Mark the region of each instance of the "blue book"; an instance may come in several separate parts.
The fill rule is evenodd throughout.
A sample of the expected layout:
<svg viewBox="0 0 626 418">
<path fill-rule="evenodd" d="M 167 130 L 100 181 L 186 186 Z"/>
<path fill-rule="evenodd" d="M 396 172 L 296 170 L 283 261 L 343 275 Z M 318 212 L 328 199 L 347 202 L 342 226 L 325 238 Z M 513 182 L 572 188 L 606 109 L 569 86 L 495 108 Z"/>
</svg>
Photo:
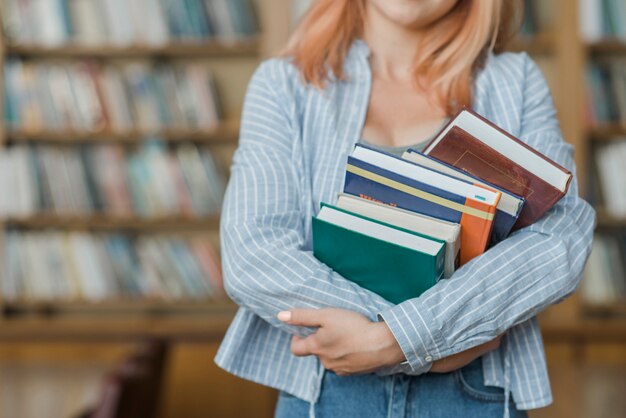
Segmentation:
<svg viewBox="0 0 626 418">
<path fill-rule="evenodd" d="M 365 146 L 357 145 L 348 159 L 344 188 L 344 192 L 444 220 L 461 224 L 461 243 L 460 264 L 462 265 L 484 252 L 490 240 L 497 205 L 501 196 L 500 192 L 426 168 L 396 156 Z"/>
<path fill-rule="evenodd" d="M 520 215 L 525 202 L 524 198 L 469 174 L 452 166 L 438 160 L 413 149 L 410 149 L 402 155 L 402 158 L 415 163 L 419 165 L 453 177 L 500 191 L 502 195 L 497 207 L 496 215 L 494 220 L 491 244 L 493 245 L 505 239 L 509 234 Z"/>
</svg>

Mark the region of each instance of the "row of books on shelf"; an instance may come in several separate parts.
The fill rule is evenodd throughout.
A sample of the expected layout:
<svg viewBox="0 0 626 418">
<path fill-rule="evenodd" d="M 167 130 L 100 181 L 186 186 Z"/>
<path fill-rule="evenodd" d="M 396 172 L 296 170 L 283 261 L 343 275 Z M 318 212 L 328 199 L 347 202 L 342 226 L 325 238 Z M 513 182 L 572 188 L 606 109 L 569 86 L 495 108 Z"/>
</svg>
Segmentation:
<svg viewBox="0 0 626 418">
<path fill-rule="evenodd" d="M 80 61 L 72 63 L 37 63 L 10 58 L 5 65 L 5 118 L 10 129 L 14 129 L 35 132 L 42 130 L 58 130 L 95 131 L 106 129 L 122 132 L 132 130 L 152 131 L 162 129 L 211 130 L 218 126 L 220 118 L 220 108 L 215 85 L 211 72 L 202 63 L 170 64 L 166 63 L 152 64 L 141 62 L 102 66 L 90 61 Z"/>
<path fill-rule="evenodd" d="M 597 207 L 604 207 L 609 215 L 618 219 L 626 219 L 626 189 L 624 181 L 626 174 L 626 138 L 621 141 L 617 140 L 596 149 L 594 158 L 591 161 L 591 172 L 589 177 L 588 198 L 590 202 Z"/>
<path fill-rule="evenodd" d="M 579 0 L 579 10 L 580 32 L 583 39 L 588 42 L 596 42 L 607 38 L 618 39 L 626 42 L 626 3 L 622 0 Z"/>
<path fill-rule="evenodd" d="M 581 294 L 584 300 L 590 304 L 607 305 L 626 301 L 626 230 L 620 234 L 597 234 L 594 239 L 592 251 L 585 267 L 584 278 L 581 287 Z"/>
<path fill-rule="evenodd" d="M 137 45 L 163 46 L 172 41 L 194 41 L 214 38 L 226 42 L 250 37 L 258 32 L 258 24 L 251 0 L 35 0 L 3 0 L 0 7 L 4 32 L 11 42 L 19 44 L 55 47 L 70 43 L 93 46 L 105 44 L 122 47 Z"/>
<path fill-rule="evenodd" d="M 182 300 L 201 300 L 224 297 L 219 257 L 209 243 L 201 237 L 186 238 L 150 235 L 135 237 L 120 235 L 101 235 L 78 232 L 67 233 L 55 232 L 23 232 L 9 231 L 5 237 L 3 266 L 4 272 L 1 287 L 3 301 L 96 301 L 141 298 L 169 301 Z"/>
<path fill-rule="evenodd" d="M 444 278 L 451 277 L 456 268 L 481 255 L 489 246 L 506 239 L 510 232 L 536 222 L 567 192 L 572 176 L 568 171 L 472 111 L 462 110 L 427 146 L 423 153 L 409 149 L 400 157 L 358 143 L 347 161 L 344 188 L 333 204 L 324 203 L 312 222 L 314 256 L 341 275 L 395 303 L 418 296 Z"/>
<path fill-rule="evenodd" d="M 617 122 L 626 122 L 626 59 L 620 58 L 612 58 L 608 60 L 591 62 L 588 66 L 586 75 L 588 86 L 588 102 L 586 107 L 590 124 Z"/>
<path fill-rule="evenodd" d="M 540 33 L 547 31 L 550 24 L 551 16 L 553 12 L 553 1 L 539 0 L 524 0 L 523 7 L 523 17 L 522 24 L 520 28 L 520 36 L 525 37 L 531 37 Z"/>
<path fill-rule="evenodd" d="M 122 217 L 132 216 L 147 217 L 178 216 L 195 218 L 216 214 L 220 211 L 225 184 L 223 172 L 207 148 L 188 143 L 169 149 L 159 141 L 147 141 L 137 148 L 129 149 L 113 144 L 102 144 L 65 147 L 27 145 L 18 145 L 6 148 L 0 152 L 0 195 L 12 199 L 0 198 L 0 215 L 7 217 L 26 217 L 38 214 L 75 215 L 101 214 Z"/>
</svg>

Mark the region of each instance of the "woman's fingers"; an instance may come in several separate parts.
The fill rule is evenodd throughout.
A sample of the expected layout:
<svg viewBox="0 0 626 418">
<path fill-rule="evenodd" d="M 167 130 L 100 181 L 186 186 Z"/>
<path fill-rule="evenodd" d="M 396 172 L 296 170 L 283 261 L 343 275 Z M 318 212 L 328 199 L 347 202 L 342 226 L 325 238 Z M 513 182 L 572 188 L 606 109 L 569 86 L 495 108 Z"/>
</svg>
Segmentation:
<svg viewBox="0 0 626 418">
<path fill-rule="evenodd" d="M 288 311 L 282 311 L 278 313 L 277 318 L 282 321 L 291 325 L 311 327 L 320 327 L 323 325 L 324 311 L 321 309 L 293 309 Z"/>
</svg>

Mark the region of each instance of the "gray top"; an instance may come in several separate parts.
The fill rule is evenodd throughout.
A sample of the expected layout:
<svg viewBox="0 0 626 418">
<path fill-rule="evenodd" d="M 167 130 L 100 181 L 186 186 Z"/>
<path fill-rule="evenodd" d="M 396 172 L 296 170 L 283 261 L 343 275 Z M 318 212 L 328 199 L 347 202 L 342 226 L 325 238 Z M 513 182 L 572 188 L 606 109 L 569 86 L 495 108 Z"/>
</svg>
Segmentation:
<svg viewBox="0 0 626 418">
<path fill-rule="evenodd" d="M 393 146 L 381 145 L 373 144 L 363 138 L 361 138 L 359 142 L 366 145 L 379 150 L 396 156 L 401 157 L 405 151 L 406 151 L 410 148 L 421 152 L 426 146 L 432 138 L 428 138 L 427 140 L 411 145 L 403 146 Z"/>
<path fill-rule="evenodd" d="M 430 141 L 438 135 L 441 130 L 448 122 L 450 118 L 445 118 L 436 133 L 432 135 L 424 140 L 414 144 L 405 146 L 395 146 L 381 145 L 373 144 L 367 140 L 362 137 L 358 142 L 382 151 L 399 157 L 410 148 L 420 152 L 423 151 Z"/>
</svg>

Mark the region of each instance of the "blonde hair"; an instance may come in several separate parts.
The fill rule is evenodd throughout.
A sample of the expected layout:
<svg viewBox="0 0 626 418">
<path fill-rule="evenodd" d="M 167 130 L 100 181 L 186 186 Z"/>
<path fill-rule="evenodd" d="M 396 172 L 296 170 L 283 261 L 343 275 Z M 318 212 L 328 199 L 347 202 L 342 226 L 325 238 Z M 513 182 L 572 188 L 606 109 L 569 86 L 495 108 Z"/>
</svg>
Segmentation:
<svg viewBox="0 0 626 418">
<path fill-rule="evenodd" d="M 463 106 L 471 107 L 472 93 L 472 82 L 475 72 L 483 63 L 489 51 L 500 52 L 517 28 L 515 18 L 521 15 L 519 0 L 459 0 L 450 12 L 426 29 L 424 37 L 424 47 L 415 57 L 413 73 L 416 86 L 433 91 L 437 101 L 450 116 Z M 294 32 L 283 54 L 292 58 L 305 82 L 322 89 L 329 80 L 330 73 L 337 79 L 345 79 L 343 64 L 353 41 L 363 35 L 365 12 L 365 0 L 316 0 Z"/>
</svg>

